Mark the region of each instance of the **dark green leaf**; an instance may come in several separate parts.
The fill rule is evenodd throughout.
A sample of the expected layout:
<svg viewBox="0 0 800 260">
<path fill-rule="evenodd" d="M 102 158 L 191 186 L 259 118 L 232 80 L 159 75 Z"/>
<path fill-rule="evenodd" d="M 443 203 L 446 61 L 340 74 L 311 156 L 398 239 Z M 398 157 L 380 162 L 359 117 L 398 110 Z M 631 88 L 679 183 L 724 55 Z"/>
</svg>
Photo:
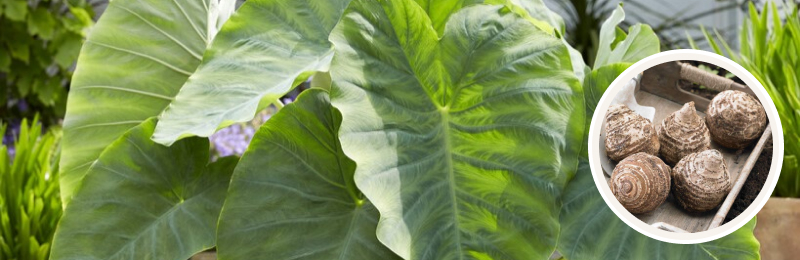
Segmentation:
<svg viewBox="0 0 800 260">
<path fill-rule="evenodd" d="M 684 245 L 661 242 L 639 233 L 620 220 L 608 207 L 603 200 L 598 191 L 587 163 L 581 163 L 580 170 L 573 181 L 568 185 L 563 198 L 563 205 L 561 213 L 561 220 L 562 228 L 558 246 L 558 251 L 568 259 L 706 259 L 710 260 L 725 259 L 759 259 L 759 244 L 753 234 L 755 223 L 754 219 L 738 230 L 722 238 L 707 243 Z"/>
<path fill-rule="evenodd" d="M 2 47 L 4 46 L 0 46 L 0 72 L 9 72 L 10 64 L 11 66 L 11 57 L 9 53 Z M 3 85 L 6 82 L 2 82 Z"/>
<path fill-rule="evenodd" d="M 64 36 L 58 48 L 55 53 L 54 59 L 56 64 L 62 69 L 66 69 L 72 66 L 76 61 L 80 52 L 81 47 L 83 43 L 83 39 L 78 35 L 69 33 Z"/>
<path fill-rule="evenodd" d="M 131 129 L 108 147 L 88 171 L 82 185 L 67 208 L 56 232 L 51 260 L 82 259 L 141 259 L 184 260 L 196 253 L 214 246 L 217 219 L 224 199 L 232 171 L 237 162 L 237 158 L 224 158 L 214 163 L 208 164 L 209 153 L 208 141 L 200 138 L 187 139 L 168 147 L 157 144 L 150 140 L 156 121 L 152 118 Z"/>
<path fill-rule="evenodd" d="M 42 39 L 47 40 L 52 39 L 53 33 L 56 25 L 56 21 L 53 17 L 49 10 L 45 6 L 41 6 L 33 10 L 28 17 L 27 21 L 27 25 L 28 31 L 31 36 L 36 35 Z"/>
<path fill-rule="evenodd" d="M 266 255 L 275 260 L 292 259 L 336 259 L 345 260 L 400 259 L 378 241 L 375 234 L 379 214 L 374 206 L 361 195 L 353 184 L 353 173 L 356 165 L 344 155 L 338 142 L 337 133 L 340 116 L 330 105 L 327 92 L 320 89 L 312 89 L 302 93 L 295 102 L 283 108 L 256 133 L 250 146 L 235 171 L 220 220 L 218 254 L 221 259 L 259 259 Z"/>
</svg>

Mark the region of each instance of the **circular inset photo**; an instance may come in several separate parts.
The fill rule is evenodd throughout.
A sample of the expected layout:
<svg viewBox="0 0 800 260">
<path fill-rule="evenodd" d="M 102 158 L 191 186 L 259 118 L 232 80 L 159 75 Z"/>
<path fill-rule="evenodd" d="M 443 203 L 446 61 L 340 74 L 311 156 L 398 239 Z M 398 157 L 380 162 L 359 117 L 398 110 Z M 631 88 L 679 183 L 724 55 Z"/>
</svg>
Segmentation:
<svg viewBox="0 0 800 260">
<path fill-rule="evenodd" d="M 777 111 L 767 92 L 751 74 L 733 61 L 713 53 L 694 50 L 676 50 L 653 55 L 631 66 L 612 83 L 599 102 L 592 119 L 589 135 L 589 156 L 594 179 L 605 201 L 620 218 L 634 229 L 652 238 L 667 242 L 684 244 L 708 242 L 731 233 L 750 221 L 764 205 L 776 186 L 783 158 L 783 134 Z"/>
</svg>

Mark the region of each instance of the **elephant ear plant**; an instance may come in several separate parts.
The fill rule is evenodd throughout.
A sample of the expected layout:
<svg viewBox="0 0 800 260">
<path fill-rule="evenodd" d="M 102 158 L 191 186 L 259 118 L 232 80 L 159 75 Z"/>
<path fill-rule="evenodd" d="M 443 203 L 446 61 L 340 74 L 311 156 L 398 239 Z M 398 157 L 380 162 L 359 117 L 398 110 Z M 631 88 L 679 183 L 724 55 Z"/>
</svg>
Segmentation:
<svg viewBox="0 0 800 260">
<path fill-rule="evenodd" d="M 604 249 L 623 258 L 674 258 L 713 257 L 742 248 L 758 257 L 751 230 L 745 229 L 709 247 L 675 245 L 659 254 L 645 249 L 633 256 L 609 238 L 597 239 L 596 234 L 623 234 L 636 243 L 663 244 L 634 232 L 613 216 L 597 195 L 586 170 L 584 124 L 597 99 L 613 78 L 631 63 L 658 51 L 658 40 L 646 25 L 632 27 L 626 35 L 615 28 L 624 16 L 620 8 L 609 23 L 602 61 L 591 71 L 563 40 L 561 21 L 538 0 L 437 1 L 385 0 L 322 1 L 300 0 L 249 0 L 217 31 L 230 5 L 225 1 L 152 1 L 114 0 L 81 53 L 75 82 L 82 82 L 71 94 L 67 118 L 64 162 L 73 166 L 62 172 L 70 186 L 69 201 L 55 238 L 52 259 L 187 259 L 195 253 L 215 246 L 219 259 L 548 259 L 557 248 L 573 260 Z M 316 87 L 301 94 L 296 102 L 284 107 L 258 131 L 241 159 L 225 158 L 209 163 L 207 135 L 233 122 L 245 121 L 314 73 Z M 120 36 L 121 28 L 136 28 L 136 38 Z M 588 214 L 572 215 L 577 204 Z M 578 232 L 583 222 L 595 232 Z M 600 215 L 605 223 L 582 218 Z M 598 232 L 610 223 L 617 229 Z M 186 17 L 167 21 L 161 17 Z"/>
</svg>

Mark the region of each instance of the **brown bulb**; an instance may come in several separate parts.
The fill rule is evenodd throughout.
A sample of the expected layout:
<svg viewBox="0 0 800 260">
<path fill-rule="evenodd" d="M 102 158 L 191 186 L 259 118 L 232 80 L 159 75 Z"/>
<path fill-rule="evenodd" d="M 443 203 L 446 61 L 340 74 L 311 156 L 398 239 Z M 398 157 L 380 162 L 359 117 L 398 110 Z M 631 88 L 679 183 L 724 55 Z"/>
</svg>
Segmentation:
<svg viewBox="0 0 800 260">
<path fill-rule="evenodd" d="M 665 201 L 669 193 L 671 180 L 670 169 L 666 164 L 657 157 L 646 153 L 640 152 L 626 158 L 618 163 L 613 172 L 610 181 L 610 187 L 612 192 L 619 202 L 630 212 L 634 214 L 639 214 L 653 211 Z"/>
<path fill-rule="evenodd" d="M 703 119 L 697 114 L 693 101 L 685 104 L 682 108 L 666 117 L 661 123 L 657 130 L 659 138 L 660 148 L 660 154 L 668 164 L 673 165 L 686 156 L 690 154 L 710 149 L 710 138 L 709 131 Z"/>
<path fill-rule="evenodd" d="M 621 104 L 617 104 L 610 107 L 606 115 L 605 126 L 606 133 L 605 144 L 605 148 L 609 158 L 615 161 L 619 161 L 635 153 L 644 152 L 653 155 L 657 155 L 659 150 L 659 144 L 658 137 L 652 123 L 647 119 L 636 113 L 625 105 Z"/>
<path fill-rule="evenodd" d="M 730 177 L 722 155 L 719 151 L 711 149 L 688 155 L 679 162 L 673 170 L 673 194 L 680 205 L 688 211 L 693 212 L 704 212 L 715 208 L 723 201 L 732 188 Z"/>
<path fill-rule="evenodd" d="M 760 102 L 748 94 L 740 91 L 729 90 L 717 94 L 708 106 L 706 120 L 712 139 L 716 142 L 725 147 L 735 149 L 741 149 L 749 145 L 750 143 L 759 138 L 765 129 L 767 120 L 765 111 Z"/>
</svg>

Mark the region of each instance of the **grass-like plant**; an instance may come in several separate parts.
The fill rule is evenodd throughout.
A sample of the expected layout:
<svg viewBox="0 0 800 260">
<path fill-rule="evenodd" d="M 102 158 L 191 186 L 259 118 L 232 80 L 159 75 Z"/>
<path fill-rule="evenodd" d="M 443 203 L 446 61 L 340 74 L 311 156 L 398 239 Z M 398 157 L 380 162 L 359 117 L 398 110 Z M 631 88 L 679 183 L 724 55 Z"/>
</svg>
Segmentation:
<svg viewBox="0 0 800 260">
<path fill-rule="evenodd" d="M 59 130 L 51 130 L 43 134 L 41 125 L 37 117 L 29 123 L 23 119 L 19 135 L 14 144 L 16 152 L 12 159 L 5 144 L 0 146 L 0 259 L 35 260 L 43 260 L 48 258 L 51 243 L 56 226 L 62 214 L 62 208 L 59 192 L 58 167 L 59 147 L 60 134 Z M 2 124 L 0 131 L 5 132 L 6 126 Z"/>
<path fill-rule="evenodd" d="M 749 18 L 744 21 L 740 33 L 740 51 L 736 52 L 715 32 L 715 36 L 704 30 L 707 39 L 714 51 L 721 55 L 727 55 L 753 74 L 766 89 L 777 108 L 781 121 L 784 134 L 785 154 L 779 182 L 774 195 L 789 197 L 800 197 L 800 177 L 798 161 L 800 153 L 800 21 L 796 5 L 790 4 L 784 6 L 784 17 L 774 4 L 767 5 L 760 14 L 751 2 L 749 8 Z"/>
</svg>

